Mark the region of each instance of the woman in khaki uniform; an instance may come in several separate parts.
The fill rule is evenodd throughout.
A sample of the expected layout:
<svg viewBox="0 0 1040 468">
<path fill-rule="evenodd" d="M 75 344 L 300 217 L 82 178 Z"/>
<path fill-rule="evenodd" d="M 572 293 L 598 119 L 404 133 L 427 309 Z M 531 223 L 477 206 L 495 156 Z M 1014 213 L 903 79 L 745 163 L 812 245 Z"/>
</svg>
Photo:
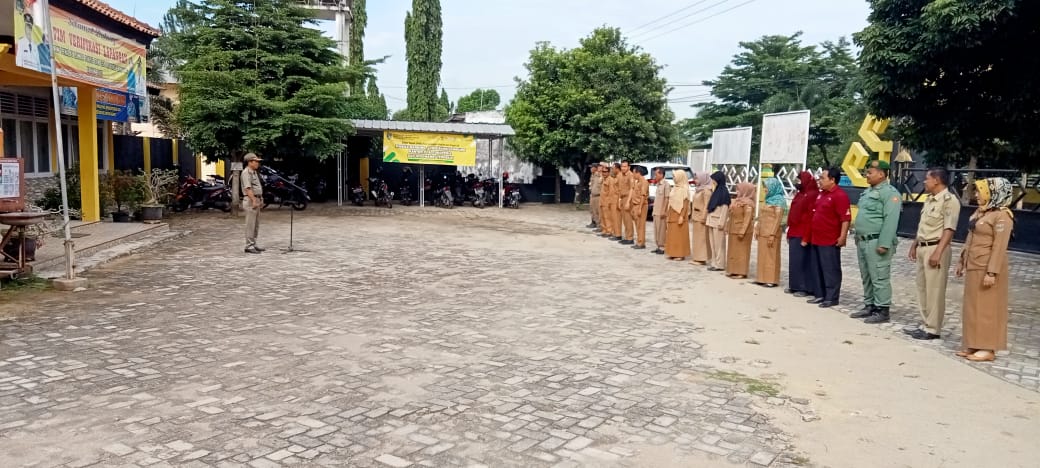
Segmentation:
<svg viewBox="0 0 1040 468">
<path fill-rule="evenodd" d="M 737 195 L 730 208 L 727 230 L 728 238 L 726 272 L 727 276 L 736 279 L 742 279 L 747 277 L 749 270 L 750 257 L 752 241 L 752 228 L 754 221 L 755 202 L 753 198 L 755 191 L 755 185 L 747 182 L 743 182 L 736 185 Z"/>
<path fill-rule="evenodd" d="M 679 261 L 684 259 L 690 255 L 690 243 L 689 236 L 690 230 L 687 226 L 690 215 L 690 199 L 688 187 L 688 176 L 685 170 L 675 170 L 673 178 L 675 190 L 670 191 L 666 219 L 666 233 L 665 254 L 669 259 Z"/>
<path fill-rule="evenodd" d="M 727 257 L 726 248 L 726 231 L 731 201 L 730 193 L 726 185 L 725 174 L 720 171 L 711 174 L 712 184 L 712 190 L 707 209 L 708 214 L 706 224 L 711 230 L 709 240 L 712 257 L 708 271 L 725 271 Z"/>
<path fill-rule="evenodd" d="M 705 265 L 711 258 L 710 238 L 711 232 L 706 223 L 708 214 L 707 207 L 712 194 L 711 185 L 711 180 L 706 172 L 697 174 L 696 191 L 692 200 L 691 245 L 692 259 L 691 263 L 697 265 Z"/>
<path fill-rule="evenodd" d="M 994 361 L 995 351 L 1007 349 L 1009 270 L 1007 248 L 1015 221 L 1009 207 L 1013 198 L 1013 188 L 1008 180 L 1001 178 L 989 178 L 975 183 L 979 209 L 970 217 L 969 232 L 956 273 L 958 277 L 965 276 L 963 307 L 963 350 L 956 354 L 972 361 Z"/>
<path fill-rule="evenodd" d="M 781 243 L 783 219 L 787 204 L 783 184 L 773 176 L 771 169 L 767 172 L 764 168 L 763 173 L 766 191 L 765 205 L 760 211 L 755 233 L 758 244 L 756 284 L 771 288 L 776 287 L 780 282 L 781 259 Z"/>
</svg>

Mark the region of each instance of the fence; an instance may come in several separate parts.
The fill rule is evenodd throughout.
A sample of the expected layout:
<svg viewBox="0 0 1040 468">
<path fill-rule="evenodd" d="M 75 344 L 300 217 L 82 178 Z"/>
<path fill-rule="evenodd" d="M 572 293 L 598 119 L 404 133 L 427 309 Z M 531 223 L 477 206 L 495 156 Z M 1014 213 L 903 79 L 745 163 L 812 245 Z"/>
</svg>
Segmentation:
<svg viewBox="0 0 1040 468">
<path fill-rule="evenodd" d="M 178 140 L 175 150 L 174 140 L 123 135 L 114 135 L 113 140 L 113 169 L 129 171 L 143 171 L 145 167 L 165 169 L 178 169 L 181 176 L 188 176 L 197 177 L 194 153 L 184 140 Z"/>
</svg>

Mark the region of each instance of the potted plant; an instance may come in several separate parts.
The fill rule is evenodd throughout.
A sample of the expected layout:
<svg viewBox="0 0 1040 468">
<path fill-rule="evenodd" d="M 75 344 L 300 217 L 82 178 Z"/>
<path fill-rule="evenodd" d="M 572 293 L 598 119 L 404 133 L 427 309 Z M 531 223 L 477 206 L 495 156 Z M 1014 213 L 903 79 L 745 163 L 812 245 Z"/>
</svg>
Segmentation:
<svg viewBox="0 0 1040 468">
<path fill-rule="evenodd" d="M 145 197 L 145 190 L 141 179 L 128 171 L 115 171 L 107 177 L 111 188 L 112 198 L 116 206 L 116 211 L 112 212 L 113 222 L 130 222 L 132 211 L 139 207 Z"/>
<path fill-rule="evenodd" d="M 160 169 L 156 168 L 140 176 L 142 185 L 144 189 L 144 201 L 141 205 L 140 215 L 143 222 L 156 222 L 161 220 L 163 215 L 163 209 L 167 204 L 176 186 L 179 176 L 178 171 L 171 169 Z"/>
</svg>

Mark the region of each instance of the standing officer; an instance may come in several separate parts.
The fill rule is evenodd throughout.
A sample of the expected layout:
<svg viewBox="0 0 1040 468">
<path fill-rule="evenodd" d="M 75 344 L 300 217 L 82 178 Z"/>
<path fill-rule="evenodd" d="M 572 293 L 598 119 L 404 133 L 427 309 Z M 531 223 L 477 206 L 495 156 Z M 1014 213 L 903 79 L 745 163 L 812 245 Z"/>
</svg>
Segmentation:
<svg viewBox="0 0 1040 468">
<path fill-rule="evenodd" d="M 656 188 L 653 212 L 654 231 L 657 248 L 653 253 L 663 255 L 666 238 L 666 217 L 668 206 L 668 199 L 671 187 L 665 178 L 665 173 L 663 168 L 655 168 L 654 177 Z"/>
<path fill-rule="evenodd" d="M 601 204 L 603 207 L 602 219 L 606 228 L 603 232 L 602 236 L 613 240 L 620 240 L 620 232 L 617 219 L 618 201 L 616 173 L 618 169 L 614 168 L 603 168 L 603 174 L 604 178 L 601 193 Z"/>
<path fill-rule="evenodd" d="M 255 153 L 247 153 L 243 159 L 247 166 L 241 173 L 242 198 L 242 207 L 245 214 L 245 238 L 246 242 L 245 253 L 258 254 L 266 250 L 257 246 L 257 241 L 259 226 L 259 213 L 263 204 L 262 185 L 258 171 L 262 160 Z"/>
<path fill-rule="evenodd" d="M 631 191 L 633 183 L 633 179 L 629 163 L 625 160 L 620 166 L 621 171 L 617 179 L 617 185 L 620 198 L 620 206 L 619 206 L 622 230 L 622 240 L 619 242 L 624 245 L 631 245 L 635 243 L 633 240 L 634 230 L 634 222 L 632 218 L 632 214 Z"/>
<path fill-rule="evenodd" d="M 646 178 L 642 173 L 635 171 L 631 171 L 632 185 L 630 199 L 631 207 L 630 214 L 635 224 L 635 230 L 636 232 L 634 249 L 641 250 L 646 249 L 646 230 L 649 193 L 649 183 Z"/>
<path fill-rule="evenodd" d="M 889 321 L 892 292 L 890 275 L 891 263 L 897 243 L 897 228 L 902 205 L 901 194 L 888 182 L 889 163 L 875 159 L 868 164 L 866 175 L 870 188 L 863 192 L 857 204 L 859 210 L 854 223 L 857 252 L 864 293 L 864 309 L 849 315 L 853 318 L 865 318 L 864 322 L 871 324 L 885 323 Z"/>
<path fill-rule="evenodd" d="M 957 197 L 948 190 L 950 174 L 945 168 L 937 167 L 928 170 L 924 183 L 925 189 L 929 195 L 923 205 L 916 238 L 909 252 L 909 259 L 917 264 L 917 277 L 918 301 L 923 323 L 920 328 L 916 327 L 903 330 L 915 339 L 924 340 L 939 339 L 945 312 L 945 298 L 952 256 L 951 244 L 957 227 L 961 206 Z"/>
<path fill-rule="evenodd" d="M 590 165 L 590 180 L 589 184 L 590 198 L 590 205 L 591 223 L 587 227 L 591 229 L 600 229 L 602 222 L 600 216 L 600 198 L 602 186 L 602 178 L 599 163 Z"/>
</svg>

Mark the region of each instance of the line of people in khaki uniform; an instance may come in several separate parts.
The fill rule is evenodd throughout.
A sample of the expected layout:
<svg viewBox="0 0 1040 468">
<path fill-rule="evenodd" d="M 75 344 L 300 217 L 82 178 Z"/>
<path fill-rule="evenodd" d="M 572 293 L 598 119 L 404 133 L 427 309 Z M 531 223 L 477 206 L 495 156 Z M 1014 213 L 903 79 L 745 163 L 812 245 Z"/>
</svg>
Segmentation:
<svg viewBox="0 0 1040 468">
<path fill-rule="evenodd" d="M 743 279 L 749 276 L 752 241 L 758 240 L 756 284 L 771 288 L 780 285 L 781 249 L 788 205 L 782 184 L 765 165 L 762 176 L 766 197 L 755 221 L 756 185 L 747 182 L 736 184 L 736 197 L 731 197 L 723 172 L 695 175 L 693 196 L 687 188 L 691 184 L 685 171 L 674 170 L 674 185 L 667 183 L 663 169 L 654 170 L 655 203 L 652 215 L 657 250 L 652 251 L 678 262 L 690 257 L 693 265 L 707 265 L 709 271 L 724 271 L 729 278 Z M 963 305 L 963 350 L 956 354 L 972 361 L 993 361 L 996 351 L 1007 348 L 1008 292 L 1008 245 L 1014 221 L 1010 208 L 1014 191 L 1008 180 L 996 178 L 975 182 L 979 208 L 971 217 L 968 237 L 957 265 L 957 277 L 967 273 Z M 836 306 L 841 284 L 840 249 L 845 247 L 850 221 L 848 203 L 834 203 L 835 195 L 849 199 L 837 184 L 841 170 L 832 167 L 823 173 L 819 186 L 811 173 L 802 171 L 787 222 L 787 237 L 790 260 L 788 293 L 825 308 Z M 941 167 L 928 170 L 924 186 L 928 195 L 923 207 L 918 229 L 908 256 L 917 266 L 917 287 L 921 324 L 903 330 L 919 341 L 939 339 L 945 312 L 945 298 L 952 257 L 952 243 L 960 212 L 960 201 L 948 189 L 950 173 Z M 867 323 L 888 323 L 892 295 L 890 274 L 897 241 L 895 233 L 902 206 L 901 194 L 888 183 L 889 165 L 883 161 L 872 161 L 866 170 L 870 188 L 861 195 L 854 238 L 864 291 L 864 308 L 850 315 Z M 649 182 L 626 163 L 600 164 L 592 166 L 593 224 L 601 236 L 644 250 Z"/>
</svg>

